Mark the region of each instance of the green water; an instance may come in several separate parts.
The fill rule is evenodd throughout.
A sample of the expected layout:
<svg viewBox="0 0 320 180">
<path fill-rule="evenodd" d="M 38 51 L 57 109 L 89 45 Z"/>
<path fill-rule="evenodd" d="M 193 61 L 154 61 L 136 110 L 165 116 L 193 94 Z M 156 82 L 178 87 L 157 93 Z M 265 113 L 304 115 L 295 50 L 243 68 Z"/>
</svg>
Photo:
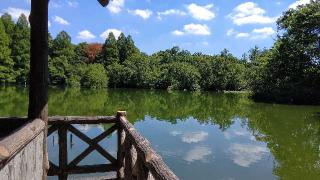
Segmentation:
<svg viewBox="0 0 320 180">
<path fill-rule="evenodd" d="M 175 92 L 144 90 L 102 90 L 50 89 L 49 115 L 108 115 L 113 114 L 118 110 L 127 110 L 128 118 L 143 135 L 148 139 L 170 167 L 182 179 L 207 180 L 215 179 L 220 180 L 266 180 L 273 179 L 296 180 L 320 180 L 320 106 L 302 106 L 256 103 L 248 99 L 247 94 L 222 94 L 210 92 L 206 92 L 195 94 L 188 92 Z M 0 91 L 0 116 L 25 116 L 27 111 L 27 89 L 3 88 Z M 81 130 L 93 137 L 107 127 L 101 126 L 78 126 Z M 87 147 L 84 143 L 75 138 L 74 147 L 68 147 L 71 149 L 70 158 L 74 157 Z M 49 141 L 49 151 L 51 160 L 57 163 L 57 146 L 54 141 Z M 85 164 L 96 163 L 103 163 L 103 159 L 97 153 L 93 154 L 81 163 Z M 101 142 L 113 155 L 116 151 L 114 137 Z"/>
</svg>

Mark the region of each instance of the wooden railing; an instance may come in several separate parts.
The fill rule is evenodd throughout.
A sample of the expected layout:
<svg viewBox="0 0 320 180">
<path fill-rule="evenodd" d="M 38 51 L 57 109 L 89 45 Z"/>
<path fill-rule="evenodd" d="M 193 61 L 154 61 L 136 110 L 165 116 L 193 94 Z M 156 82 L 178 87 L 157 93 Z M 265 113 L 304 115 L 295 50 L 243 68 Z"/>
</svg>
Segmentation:
<svg viewBox="0 0 320 180">
<path fill-rule="evenodd" d="M 117 179 L 132 180 L 130 179 L 145 180 L 153 179 L 160 180 L 176 180 L 178 178 L 163 161 L 161 157 L 151 148 L 151 145 L 148 140 L 141 136 L 135 129 L 131 123 L 126 120 L 126 112 L 121 111 L 115 116 L 103 116 L 89 117 L 69 116 L 65 117 L 57 116 L 48 118 L 50 127 L 48 131 L 48 136 L 57 130 L 59 138 L 59 165 L 56 165 L 50 162 L 50 167 L 48 175 L 58 175 L 60 180 L 67 179 L 68 174 L 94 173 L 97 172 L 108 172 L 113 171 L 117 172 Z M 67 131 L 71 132 L 89 145 L 90 146 L 81 153 L 68 164 L 67 139 Z M 92 139 L 71 125 L 74 124 L 115 124 L 96 137 Z M 117 140 L 118 144 L 117 157 L 114 157 L 99 145 L 99 142 L 117 130 Z M 94 149 L 98 152 L 110 162 L 110 164 L 106 164 L 79 166 L 79 162 L 89 155 Z"/>
</svg>

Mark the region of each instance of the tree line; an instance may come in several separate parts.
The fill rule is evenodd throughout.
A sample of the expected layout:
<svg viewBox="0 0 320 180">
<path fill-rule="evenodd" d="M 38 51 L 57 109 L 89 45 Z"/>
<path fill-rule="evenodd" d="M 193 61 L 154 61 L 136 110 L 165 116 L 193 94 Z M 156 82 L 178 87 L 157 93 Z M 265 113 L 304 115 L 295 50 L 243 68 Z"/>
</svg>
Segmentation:
<svg viewBox="0 0 320 180">
<path fill-rule="evenodd" d="M 224 91 L 232 91 L 251 90 L 253 99 L 287 103 L 320 103 L 320 18 L 320 4 L 318 0 L 310 3 L 284 12 L 277 22 L 279 33 L 274 45 L 268 49 L 253 48 L 238 59 L 226 49 L 215 55 L 208 55 L 200 53 L 194 53 L 175 47 L 148 55 L 140 51 L 136 46 L 131 36 L 126 36 L 122 33 L 117 39 L 111 32 L 103 44 L 95 43 L 81 43 L 76 45 L 71 43 L 71 38 L 66 31 L 62 31 L 53 39 L 49 33 L 49 81 L 51 86 L 88 87 L 99 88 L 107 87 L 116 88 L 139 88 L 185 90 L 197 91 L 201 90 Z M 30 31 L 27 19 L 23 14 L 15 24 L 9 14 L 3 14 L 0 21 L 0 84 L 9 84 L 28 85 L 28 77 L 30 56 L 29 51 L 30 45 L 29 41 Z"/>
</svg>

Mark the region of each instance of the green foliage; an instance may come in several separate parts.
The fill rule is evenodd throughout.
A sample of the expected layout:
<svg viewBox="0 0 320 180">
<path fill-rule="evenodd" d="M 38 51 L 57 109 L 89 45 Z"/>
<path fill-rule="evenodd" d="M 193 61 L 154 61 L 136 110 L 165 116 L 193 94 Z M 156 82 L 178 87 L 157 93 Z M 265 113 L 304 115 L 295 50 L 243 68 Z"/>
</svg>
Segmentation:
<svg viewBox="0 0 320 180">
<path fill-rule="evenodd" d="M 4 26 L 1 19 L 0 21 L 0 84 L 2 84 L 11 83 L 15 81 L 15 74 L 13 69 L 14 63 L 14 62 L 10 56 L 11 52 L 10 48 L 9 47 L 10 41 L 9 37 L 6 32 Z"/>
<path fill-rule="evenodd" d="M 85 47 L 87 46 L 87 43 L 81 43 L 75 46 L 75 50 L 73 51 L 75 51 L 74 58 L 73 57 L 70 61 L 70 64 L 73 65 L 84 64 L 85 62 L 89 62 L 88 56 L 87 58 L 85 51 Z"/>
<path fill-rule="evenodd" d="M 260 62 L 253 66 L 256 74 L 252 76 L 251 85 L 254 98 L 260 100 L 267 100 L 276 102 L 295 103 L 320 103 L 320 30 L 320 5 L 319 1 L 313 1 L 309 4 L 300 6 L 296 9 L 289 9 L 278 21 L 278 26 L 282 33 L 269 53 L 258 58 Z"/>
<path fill-rule="evenodd" d="M 119 59 L 120 63 L 122 63 L 134 54 L 139 52 L 138 48 L 135 46 L 134 41 L 133 41 L 131 36 L 130 35 L 127 37 L 122 33 L 121 33 L 117 41 L 117 45 L 119 53 Z"/>
<path fill-rule="evenodd" d="M 120 62 L 119 61 L 119 52 L 117 44 L 117 41 L 113 33 L 111 32 L 108 36 L 108 37 L 105 42 L 102 48 L 100 55 L 97 56 L 100 56 L 96 59 L 98 59 L 98 63 L 100 63 L 104 65 L 106 67 L 111 64 Z"/>
<path fill-rule="evenodd" d="M 107 87 L 108 81 L 107 73 L 106 72 L 103 65 L 99 64 L 90 64 L 88 65 L 87 66 L 85 72 L 81 80 L 81 82 L 82 86 L 86 87 L 97 88 L 102 88 Z"/>
<path fill-rule="evenodd" d="M 124 80 L 125 81 L 126 72 L 125 69 L 123 65 L 117 63 L 113 63 L 107 67 L 107 71 L 109 79 L 109 83 L 108 86 L 114 88 L 121 87 L 125 87 L 126 82 L 125 84 Z"/>
<path fill-rule="evenodd" d="M 200 88 L 199 82 L 200 78 L 200 74 L 197 68 L 194 66 L 188 63 L 184 62 L 174 62 L 163 66 L 161 77 L 160 75 L 161 81 L 160 79 L 161 84 L 170 89 L 174 89 L 185 90 L 183 89 L 190 90 L 199 90 Z"/>
<path fill-rule="evenodd" d="M 98 87 L 112 87 L 190 90 L 236 91 L 250 89 L 254 98 L 258 100 L 264 100 L 276 102 L 295 103 L 320 103 L 320 12 L 320 1 L 313 1 L 309 4 L 300 6 L 295 9 L 290 9 L 286 12 L 277 21 L 279 32 L 277 40 L 271 49 L 260 49 L 256 46 L 239 59 L 235 57 L 225 48 L 219 55 L 205 55 L 201 53 L 192 54 L 188 51 L 175 47 L 149 55 L 144 54 L 139 51 L 130 35 L 126 37 L 123 33 L 116 39 L 113 33 L 109 34 L 103 46 L 96 44 L 89 47 L 87 43 L 81 43 L 75 46 L 71 42 L 71 37 L 64 31 L 60 32 L 53 40 L 49 33 L 49 78 L 50 84 L 55 86 Z M 0 83 L 17 83 L 24 84 L 28 83 L 29 61 L 29 41 L 30 31 L 26 17 L 22 15 L 15 25 L 9 13 L 1 16 L 0 41 Z"/>
<path fill-rule="evenodd" d="M 4 26 L 5 30 L 5 31 L 9 37 L 10 41 L 10 45 L 11 43 L 11 38 L 13 34 L 15 26 L 15 25 L 10 14 L 6 13 L 1 16 L 1 20 Z"/>
<path fill-rule="evenodd" d="M 55 57 L 49 58 L 49 76 L 50 84 L 56 86 L 65 86 L 67 82 L 68 74 L 70 70 L 70 65 L 66 56 L 59 56 Z"/>
<path fill-rule="evenodd" d="M 70 75 L 70 72 L 71 66 L 70 62 L 74 62 L 75 55 L 74 48 L 73 44 L 71 42 L 71 38 L 65 31 L 61 31 L 52 42 L 52 46 L 50 50 L 51 54 L 50 53 L 49 64 L 49 76 L 50 84 L 56 86 L 63 86 L 67 85 L 67 80 Z"/>
<path fill-rule="evenodd" d="M 14 27 L 14 30 L 12 36 L 11 51 L 12 49 L 12 58 L 15 63 L 14 68 L 15 72 L 17 73 L 16 78 L 16 82 L 20 84 L 26 84 L 28 80 L 29 75 L 30 63 L 30 41 L 29 39 L 30 35 L 30 31 L 28 22 L 27 18 L 23 13 L 19 18 L 17 22 Z"/>
</svg>

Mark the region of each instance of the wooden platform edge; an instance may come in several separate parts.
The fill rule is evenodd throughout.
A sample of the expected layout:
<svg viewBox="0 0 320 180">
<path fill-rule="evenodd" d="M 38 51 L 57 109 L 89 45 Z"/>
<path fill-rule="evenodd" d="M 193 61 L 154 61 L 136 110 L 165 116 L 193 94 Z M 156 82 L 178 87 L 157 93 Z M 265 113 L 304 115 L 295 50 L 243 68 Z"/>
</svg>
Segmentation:
<svg viewBox="0 0 320 180">
<path fill-rule="evenodd" d="M 137 156 L 143 161 L 143 163 L 148 169 L 151 173 L 154 178 L 158 180 L 177 180 L 179 179 L 173 172 L 164 162 L 161 157 L 151 146 L 150 142 L 136 131 L 134 127 L 131 123 L 127 121 L 127 120 L 124 113 L 124 115 L 120 114 L 118 114 L 118 118 L 120 123 L 120 125 L 126 133 L 126 138 L 129 138 L 131 143 L 132 143 L 135 148 L 137 152 Z"/>
<path fill-rule="evenodd" d="M 45 123 L 40 119 L 36 119 L 26 123 L 25 125 L 13 132 L 9 135 L 0 140 L 0 170 L 6 165 L 8 161 L 9 161 L 18 153 L 30 142 L 42 132 L 45 128 Z"/>
<path fill-rule="evenodd" d="M 114 116 L 53 116 L 48 118 L 49 124 L 50 125 L 57 124 L 57 123 L 76 124 L 104 124 L 113 123 L 117 123 L 117 118 Z"/>
</svg>

